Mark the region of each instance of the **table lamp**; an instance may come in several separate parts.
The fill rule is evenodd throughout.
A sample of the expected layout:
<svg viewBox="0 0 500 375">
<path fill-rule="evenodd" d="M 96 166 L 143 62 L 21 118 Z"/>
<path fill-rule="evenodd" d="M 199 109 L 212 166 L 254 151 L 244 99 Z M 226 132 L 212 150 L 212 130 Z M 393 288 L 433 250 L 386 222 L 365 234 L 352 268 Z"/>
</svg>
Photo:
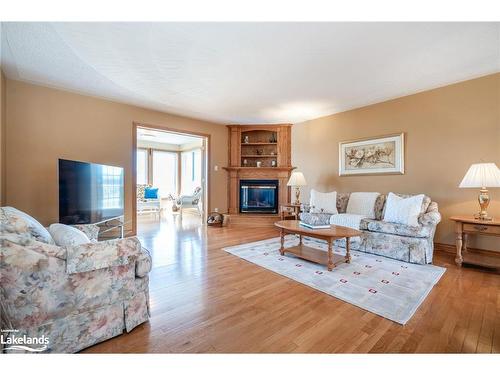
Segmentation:
<svg viewBox="0 0 500 375">
<path fill-rule="evenodd" d="M 480 192 L 478 196 L 478 199 L 480 207 L 480 212 L 474 217 L 480 220 L 493 220 L 488 215 L 486 210 L 489 204 L 490 199 L 487 188 L 490 187 L 500 187 L 500 171 L 495 163 L 478 163 L 471 165 L 459 186 L 461 188 L 480 188 Z"/>
<path fill-rule="evenodd" d="M 287 186 L 291 186 L 295 188 L 295 202 L 292 203 L 295 205 L 300 205 L 300 186 L 304 186 L 307 184 L 303 174 L 302 175 L 302 172 L 295 171 L 297 172 L 292 172 L 292 173 L 289 180 L 287 184 Z"/>
</svg>

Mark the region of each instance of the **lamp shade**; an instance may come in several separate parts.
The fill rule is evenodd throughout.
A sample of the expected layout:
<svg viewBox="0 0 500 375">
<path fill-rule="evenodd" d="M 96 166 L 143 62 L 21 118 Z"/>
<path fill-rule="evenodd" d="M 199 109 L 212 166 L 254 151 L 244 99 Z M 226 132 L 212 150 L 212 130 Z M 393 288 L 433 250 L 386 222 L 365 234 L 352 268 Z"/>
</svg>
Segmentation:
<svg viewBox="0 0 500 375">
<path fill-rule="evenodd" d="M 495 163 L 479 163 L 471 165 L 459 186 L 461 188 L 479 188 L 496 187 L 500 187 L 500 171 Z"/>
<path fill-rule="evenodd" d="M 297 171 L 292 173 L 289 180 L 287 184 L 289 186 L 304 186 L 307 184 L 303 174 L 302 173 Z"/>
</svg>

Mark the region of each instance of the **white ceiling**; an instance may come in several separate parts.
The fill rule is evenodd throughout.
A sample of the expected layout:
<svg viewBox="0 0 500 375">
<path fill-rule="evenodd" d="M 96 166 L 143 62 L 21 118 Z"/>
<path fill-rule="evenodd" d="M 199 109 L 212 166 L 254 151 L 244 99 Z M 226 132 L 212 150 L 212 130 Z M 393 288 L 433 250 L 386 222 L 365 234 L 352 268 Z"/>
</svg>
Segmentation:
<svg viewBox="0 0 500 375">
<path fill-rule="evenodd" d="M 500 23 L 2 23 L 2 68 L 9 78 L 68 90 L 177 114 L 224 123 L 259 123 L 298 122 L 500 71 Z"/>
<path fill-rule="evenodd" d="M 196 143 L 201 145 L 203 140 L 199 137 L 191 136 L 180 134 L 162 131 L 157 131 L 155 130 L 138 128 L 137 133 L 137 139 L 140 141 L 153 142 L 160 143 L 164 143 L 172 145 L 182 145 Z"/>
</svg>

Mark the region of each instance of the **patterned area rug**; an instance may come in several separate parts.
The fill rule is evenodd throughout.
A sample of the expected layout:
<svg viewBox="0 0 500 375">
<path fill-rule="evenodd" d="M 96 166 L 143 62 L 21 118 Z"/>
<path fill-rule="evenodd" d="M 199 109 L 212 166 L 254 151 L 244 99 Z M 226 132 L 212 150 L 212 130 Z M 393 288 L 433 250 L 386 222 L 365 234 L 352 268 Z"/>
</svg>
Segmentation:
<svg viewBox="0 0 500 375">
<path fill-rule="evenodd" d="M 371 312 L 401 324 L 406 324 L 444 273 L 446 268 L 430 265 L 420 265 L 407 263 L 357 251 L 351 251 L 352 259 L 350 264 L 340 264 L 329 273 L 325 266 L 297 258 L 290 254 L 283 256 L 279 254 L 280 238 L 271 239 L 225 248 L 225 251 L 277 273 Z M 315 239 L 304 238 L 305 245 L 327 251 L 326 243 Z M 298 238 L 292 235 L 286 236 L 285 247 L 298 245 Z M 344 249 L 336 248 L 334 252 L 338 254 L 345 254 Z"/>
</svg>

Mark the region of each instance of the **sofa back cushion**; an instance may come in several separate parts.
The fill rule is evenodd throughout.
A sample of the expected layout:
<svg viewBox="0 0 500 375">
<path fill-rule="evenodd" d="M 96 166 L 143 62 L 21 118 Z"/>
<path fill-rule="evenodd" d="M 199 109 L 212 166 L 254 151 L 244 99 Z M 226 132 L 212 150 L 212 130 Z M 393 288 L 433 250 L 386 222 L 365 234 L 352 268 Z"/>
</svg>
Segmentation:
<svg viewBox="0 0 500 375">
<path fill-rule="evenodd" d="M 13 207 L 6 206 L 8 207 L 2 207 L 3 215 L 1 216 L 5 216 L 7 221 L 12 221 L 21 220 L 25 222 L 30 233 L 34 238 L 35 240 L 49 244 L 53 245 L 55 243 L 47 229 L 35 219 L 29 215 Z"/>
<path fill-rule="evenodd" d="M 87 235 L 82 231 L 74 227 L 64 224 L 56 223 L 49 226 L 49 231 L 57 246 L 72 246 L 79 245 L 91 242 Z"/>
<path fill-rule="evenodd" d="M 375 203 L 380 193 L 376 192 L 355 192 L 350 194 L 349 200 L 347 206 L 346 213 L 350 214 L 363 215 L 368 218 L 373 219 L 375 218 Z"/>
<path fill-rule="evenodd" d="M 424 196 L 422 202 L 421 208 L 419 214 L 419 216 L 424 215 L 428 210 L 431 202 L 431 198 L 423 194 Z M 404 199 L 416 196 L 416 194 L 408 194 L 392 193 L 399 197 Z M 380 220 L 383 220 L 385 213 L 386 208 L 386 204 L 384 204 Z"/>
<path fill-rule="evenodd" d="M 405 198 L 399 196 L 393 193 L 389 193 L 386 202 L 386 207 L 383 220 L 387 222 L 401 224 L 413 227 L 419 227 L 418 218 L 421 213 L 422 203 L 424 198 L 423 194 L 413 196 Z"/>
<path fill-rule="evenodd" d="M 325 193 L 317 191 L 312 189 L 310 193 L 310 204 L 312 213 L 321 213 L 336 214 L 338 213 L 337 208 L 337 192 L 333 192 Z"/>
</svg>

